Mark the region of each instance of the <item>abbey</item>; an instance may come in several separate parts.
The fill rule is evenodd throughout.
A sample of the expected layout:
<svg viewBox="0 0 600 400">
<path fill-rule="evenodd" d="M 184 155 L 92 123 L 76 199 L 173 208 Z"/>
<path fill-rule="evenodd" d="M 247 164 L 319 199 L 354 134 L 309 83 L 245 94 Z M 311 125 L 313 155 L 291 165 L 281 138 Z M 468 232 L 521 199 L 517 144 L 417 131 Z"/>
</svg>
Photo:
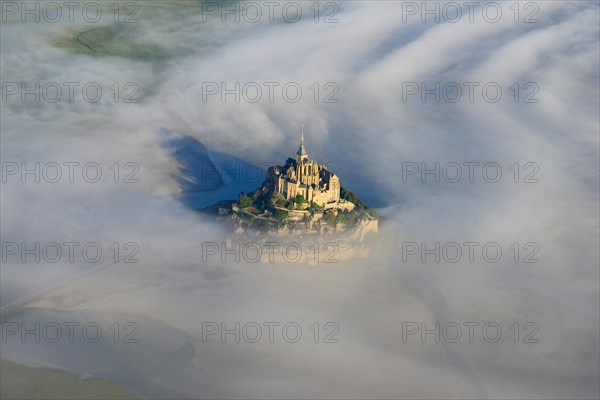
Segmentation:
<svg viewBox="0 0 600 400">
<path fill-rule="evenodd" d="M 284 165 L 273 166 L 268 169 L 265 180 L 259 188 L 247 194 L 241 192 L 236 201 L 223 201 L 225 206 L 218 209 L 219 217 L 231 223 L 235 233 L 247 240 L 249 233 L 258 237 L 265 236 L 289 236 L 309 238 L 313 235 L 334 235 L 348 245 L 353 241 L 361 242 L 368 232 L 377 232 L 378 220 L 374 210 L 368 208 L 355 194 L 341 186 L 339 178 L 324 165 L 310 159 L 304 144 L 304 135 L 302 131 L 299 148 L 294 158 L 288 158 Z"/>
<path fill-rule="evenodd" d="M 278 166 L 270 167 L 267 173 L 267 179 L 273 186 L 274 192 L 280 194 L 287 200 L 294 199 L 300 194 L 309 204 L 313 202 L 320 207 L 329 208 L 326 206 L 340 203 L 340 185 L 339 178 L 333 173 L 328 170 L 325 165 L 319 164 L 315 160 L 310 160 L 304 145 L 304 136 L 302 132 L 299 148 L 294 159 L 288 158 L 284 166 Z"/>
</svg>

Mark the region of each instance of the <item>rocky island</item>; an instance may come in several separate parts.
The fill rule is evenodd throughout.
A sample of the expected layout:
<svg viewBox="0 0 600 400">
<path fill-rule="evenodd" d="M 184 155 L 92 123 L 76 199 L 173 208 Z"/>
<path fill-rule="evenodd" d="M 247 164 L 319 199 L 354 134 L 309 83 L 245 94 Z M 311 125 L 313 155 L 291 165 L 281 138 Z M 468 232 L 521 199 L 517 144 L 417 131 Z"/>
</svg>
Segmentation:
<svg viewBox="0 0 600 400">
<path fill-rule="evenodd" d="M 277 238 L 293 239 L 299 243 L 325 243 L 336 248 L 346 256 L 365 256 L 369 252 L 364 242 L 365 235 L 370 232 L 377 232 L 379 221 L 374 210 L 366 206 L 355 194 L 341 186 L 339 177 L 324 165 L 310 159 L 304 144 L 304 134 L 302 133 L 299 147 L 294 158 L 288 158 L 284 164 L 268 168 L 265 181 L 260 187 L 249 193 L 240 193 L 237 200 L 220 202 L 217 206 L 218 219 L 230 225 L 234 234 L 233 242 L 243 241 L 270 240 Z"/>
</svg>

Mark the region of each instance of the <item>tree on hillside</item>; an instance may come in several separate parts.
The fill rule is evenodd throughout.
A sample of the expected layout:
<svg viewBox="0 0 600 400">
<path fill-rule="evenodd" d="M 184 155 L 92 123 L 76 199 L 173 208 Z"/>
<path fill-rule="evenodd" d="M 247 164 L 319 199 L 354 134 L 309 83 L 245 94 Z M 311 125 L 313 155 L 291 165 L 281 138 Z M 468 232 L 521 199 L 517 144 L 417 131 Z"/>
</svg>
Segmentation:
<svg viewBox="0 0 600 400">
<path fill-rule="evenodd" d="M 277 211 L 276 209 L 275 215 L 276 219 L 280 220 L 281 221 L 288 217 L 288 212 L 283 210 L 278 209 Z"/>
<path fill-rule="evenodd" d="M 367 207 L 366 206 L 353 192 L 349 191 L 343 187 L 341 187 L 340 190 L 340 197 L 355 204 L 358 209 L 363 210 Z"/>
<path fill-rule="evenodd" d="M 239 203 L 241 208 L 244 208 L 251 207 L 253 203 L 252 202 L 251 198 L 247 196 L 242 194 L 239 199 Z"/>
<path fill-rule="evenodd" d="M 336 222 L 336 216 L 332 213 L 328 211 L 323 214 L 324 221 L 325 220 L 329 226 L 335 226 Z"/>
</svg>

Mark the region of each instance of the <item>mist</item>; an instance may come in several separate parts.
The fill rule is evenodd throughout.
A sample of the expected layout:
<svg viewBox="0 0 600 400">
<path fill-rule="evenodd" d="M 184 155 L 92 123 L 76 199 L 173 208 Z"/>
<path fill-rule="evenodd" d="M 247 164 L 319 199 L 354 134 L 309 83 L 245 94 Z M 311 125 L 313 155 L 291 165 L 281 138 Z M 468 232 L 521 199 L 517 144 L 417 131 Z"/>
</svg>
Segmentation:
<svg viewBox="0 0 600 400">
<path fill-rule="evenodd" d="M 199 2 L 139 3 L 138 22 L 126 26 L 94 54 L 64 45 L 64 39 L 90 27 L 89 22 L 23 23 L 14 15 L 2 24 L 2 82 L 78 82 L 75 100 L 38 101 L 3 92 L 0 153 L 3 165 L 1 231 L 2 243 L 98 243 L 104 255 L 91 263 L 77 250 L 72 261 L 41 262 L 3 252 L 0 306 L 99 266 L 105 267 L 39 297 L 2 323 L 97 322 L 105 333 L 97 343 L 79 339 L 74 343 L 22 340 L 18 333 L 2 341 L 2 356 L 26 365 L 56 368 L 113 380 L 144 398 L 597 398 L 599 394 L 599 136 L 600 132 L 598 2 L 536 2 L 535 23 L 521 22 L 531 9 L 523 8 L 516 24 L 510 2 L 500 2 L 504 18 L 492 24 L 477 9 L 472 23 L 466 16 L 454 23 L 407 14 L 404 2 L 339 2 L 332 24 L 321 22 L 333 9 L 323 8 L 316 24 L 310 2 L 300 2 L 304 18 L 291 24 L 277 12 L 272 23 L 265 17 L 256 23 L 223 19 Z M 230 232 L 213 217 L 195 210 L 261 186 L 242 173 L 245 166 L 281 164 L 297 150 L 302 125 L 310 158 L 334 165 L 342 185 L 355 193 L 382 217 L 379 232 L 368 239 L 369 257 L 324 262 L 326 239 L 322 242 L 318 263 L 252 263 L 221 251 L 207 257 L 203 243 L 225 243 Z M 55 183 L 18 173 L 4 177 L 8 166 L 37 163 L 62 165 L 63 178 Z M 431 94 L 422 99 L 421 82 L 429 89 L 457 82 L 464 94 L 456 103 Z M 230 88 L 255 82 L 263 91 L 259 102 L 247 101 L 255 85 L 237 103 L 234 93 L 221 98 L 221 82 Z M 254 322 L 263 330 L 259 341 L 222 334 L 222 322 L 228 330 Z M 135 322 L 137 342 L 114 341 L 109 325 Z M 92 81 L 103 88 L 100 102 L 85 101 L 79 88 Z M 98 163 L 103 177 L 92 184 L 80 176 L 85 163 Z M 209 185 L 193 174 L 210 162 L 220 175 Z M 480 89 L 490 81 L 503 89 L 501 100 L 491 103 Z M 437 245 L 458 244 L 463 255 L 454 263 L 454 253 L 427 253 Z M 291 322 L 303 329 L 298 342 L 286 340 L 280 329 Z M 289 82 L 302 87 L 302 98 L 292 103 L 280 89 Z M 498 341 L 486 340 L 481 328 L 490 322 L 503 329 Z M 423 325 L 433 331 L 436 323 L 450 328 L 437 341 L 435 332 L 422 336 Z M 120 28 L 108 17 L 91 27 Z M 455 325 L 463 328 L 458 341 L 447 340 Z M 79 163 L 70 183 L 65 163 Z M 477 82 L 472 103 L 464 82 Z M 267 82 L 276 82 L 273 101 L 269 101 Z M 468 337 L 468 323 L 477 323 L 472 342 Z M 478 242 L 471 261 L 466 243 Z M 502 168 L 498 180 L 495 167 L 482 171 L 489 162 Z M 498 261 L 490 260 L 497 246 L 503 251 Z M 269 323 L 276 323 L 273 340 L 268 340 Z M 461 179 L 453 181 L 455 165 L 461 166 Z M 121 261 L 112 263 L 116 242 Z M 493 242 L 490 254 L 481 250 Z M 121 262 L 129 254 L 136 262 Z"/>
</svg>

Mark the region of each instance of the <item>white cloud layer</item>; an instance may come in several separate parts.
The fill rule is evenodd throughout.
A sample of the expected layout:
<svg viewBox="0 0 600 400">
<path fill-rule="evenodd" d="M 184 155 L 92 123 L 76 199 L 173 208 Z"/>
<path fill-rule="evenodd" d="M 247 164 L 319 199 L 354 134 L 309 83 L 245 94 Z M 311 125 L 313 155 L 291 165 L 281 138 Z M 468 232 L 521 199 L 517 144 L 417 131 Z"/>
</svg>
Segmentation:
<svg viewBox="0 0 600 400">
<path fill-rule="evenodd" d="M 98 162 L 109 175 L 112 163 L 137 162 L 139 183 L 127 185 L 104 179 L 100 182 L 21 183 L 12 178 L 2 186 L 2 242 L 97 241 L 103 243 L 135 241 L 140 244 L 140 264 L 110 267 L 47 299 L 45 304 L 69 313 L 35 309 L 13 319 L 17 321 L 130 318 L 140 323 L 139 346 L 106 342 L 80 350 L 14 341 L 2 346 L 4 354 L 36 364 L 44 363 L 118 380 L 145 397 L 338 398 L 598 398 L 599 365 L 599 95 L 598 2 L 568 1 L 538 2 L 537 23 L 514 23 L 510 2 L 501 2 L 504 18 L 489 24 L 476 12 L 473 24 L 465 17 L 456 23 L 422 23 L 417 15 L 402 21 L 402 2 L 339 2 L 338 24 L 314 23 L 306 2 L 301 22 L 222 23 L 213 17 L 207 23 L 191 3 L 141 5 L 140 21 L 127 32 L 138 42 L 160 45 L 170 56 L 154 61 L 70 53 L 52 46 L 50 41 L 86 24 L 2 23 L 2 82 L 99 82 L 106 93 L 101 104 L 8 101 L 2 104 L 2 162 Z M 175 196 L 179 164 L 161 144 L 161 128 L 190 135 L 212 150 L 255 163 L 284 161 L 296 149 L 300 124 L 305 123 L 306 146 L 312 158 L 337 165 L 342 183 L 386 217 L 369 259 L 315 266 L 201 262 L 199 243 L 220 239 L 222 227 L 183 206 Z M 201 342 L 201 322 L 297 321 L 306 329 L 314 322 L 335 321 L 340 327 L 337 344 L 311 343 L 308 330 L 299 344 Z M 504 330 L 501 342 L 421 343 L 417 335 L 402 343 L 402 322 L 498 322 Z M 506 253 L 496 265 L 478 257 L 474 263 L 402 261 L 402 242 L 498 242 Z M 417 174 L 402 180 L 402 163 L 497 162 L 504 175 L 498 183 L 487 183 L 478 171 L 474 183 L 422 182 Z M 220 101 L 218 94 L 202 102 L 205 83 L 296 82 L 303 88 L 302 100 L 293 104 L 276 95 L 275 101 L 246 102 Z M 86 265 L 3 263 L 2 294 L 11 299 L 61 278 Z M 474 102 L 421 102 L 418 94 L 403 102 L 403 83 L 481 82 Z M 138 104 L 114 103 L 109 85 L 136 82 L 140 88 Z M 509 325 L 533 321 L 539 326 L 536 344 L 514 343 Z M 509 245 L 536 242 L 538 264 L 513 263 Z M 339 88 L 338 103 L 314 102 L 310 86 L 318 81 L 321 98 L 329 92 L 322 85 L 333 81 Z M 481 97 L 480 87 L 494 81 L 504 89 L 501 101 L 491 104 Z M 536 163 L 538 183 L 523 184 L 526 162 Z M 537 103 L 523 103 L 529 81 L 538 84 Z M 514 183 L 510 166 L 519 161 L 521 183 Z M 517 81 L 521 91 L 516 104 L 510 87 Z"/>
</svg>

